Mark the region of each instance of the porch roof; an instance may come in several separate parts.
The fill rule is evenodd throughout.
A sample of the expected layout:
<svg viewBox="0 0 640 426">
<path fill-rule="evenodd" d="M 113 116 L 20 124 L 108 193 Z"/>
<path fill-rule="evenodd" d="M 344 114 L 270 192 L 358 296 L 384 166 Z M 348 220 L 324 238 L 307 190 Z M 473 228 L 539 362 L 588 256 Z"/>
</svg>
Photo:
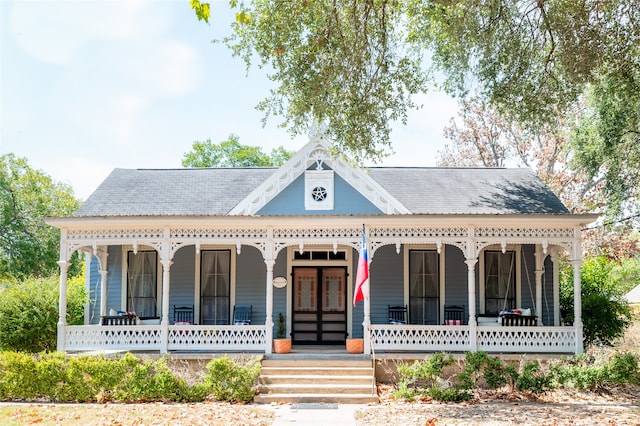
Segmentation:
<svg viewBox="0 0 640 426">
<path fill-rule="evenodd" d="M 547 188 L 532 170 L 523 168 L 460 168 L 376 167 L 369 170 L 370 176 L 409 210 L 411 214 L 444 215 L 528 215 L 545 214 L 562 215 L 570 213 L 556 196 Z M 204 169 L 115 169 L 84 203 L 74 216 L 79 217 L 189 216 L 225 216 L 252 191 L 275 172 L 276 168 L 208 168 Z"/>
</svg>

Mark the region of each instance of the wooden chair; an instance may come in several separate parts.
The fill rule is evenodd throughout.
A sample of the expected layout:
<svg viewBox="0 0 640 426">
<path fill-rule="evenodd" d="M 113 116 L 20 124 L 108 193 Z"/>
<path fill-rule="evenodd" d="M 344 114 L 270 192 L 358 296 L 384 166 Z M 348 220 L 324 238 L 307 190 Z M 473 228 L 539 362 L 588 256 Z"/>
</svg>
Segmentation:
<svg viewBox="0 0 640 426">
<path fill-rule="evenodd" d="M 394 306 L 388 305 L 388 309 L 389 323 L 392 324 L 408 324 L 408 311 L 407 306 Z"/>
<path fill-rule="evenodd" d="M 232 320 L 233 325 L 250 325 L 252 318 L 252 305 L 247 306 L 234 306 L 233 315 L 233 322 Z"/>
<path fill-rule="evenodd" d="M 173 322 L 179 324 L 193 324 L 194 314 L 194 310 L 193 305 L 187 306 L 175 306 L 174 304 Z"/>
<path fill-rule="evenodd" d="M 465 324 L 465 305 L 445 305 L 444 310 L 444 324 L 457 324 L 461 325 Z"/>
</svg>

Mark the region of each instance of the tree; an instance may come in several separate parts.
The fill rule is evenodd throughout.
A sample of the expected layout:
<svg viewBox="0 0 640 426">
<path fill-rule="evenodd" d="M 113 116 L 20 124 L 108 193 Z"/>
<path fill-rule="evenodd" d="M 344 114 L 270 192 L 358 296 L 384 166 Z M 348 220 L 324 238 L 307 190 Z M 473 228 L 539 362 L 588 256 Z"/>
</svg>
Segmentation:
<svg viewBox="0 0 640 426">
<path fill-rule="evenodd" d="M 43 218 L 49 216 L 69 216 L 78 209 L 80 202 L 73 195 L 73 191 L 69 186 L 55 182 L 47 175 L 30 167 L 26 159 L 16 157 L 12 154 L 4 154 L 0 159 L 0 279 L 14 278 L 21 279 L 30 276 L 43 277 L 55 274 L 58 270 L 60 231 L 45 224 Z M 81 267 L 80 262 L 75 261 L 70 271 L 71 276 L 77 275 Z"/>
<path fill-rule="evenodd" d="M 47 278 L 28 278 L 23 281 L 9 283 L 6 288 L 0 291 L 0 349 L 7 350 L 33 352 L 50 351 L 55 350 L 59 309 L 58 303 L 59 295 L 58 279 L 54 277 Z M 83 324 L 84 308 L 87 298 L 84 286 L 84 276 L 79 276 L 69 280 L 68 287 L 67 322 L 71 325 L 78 325 Z"/>
<path fill-rule="evenodd" d="M 526 129 L 501 114 L 485 102 L 477 97 L 463 101 L 459 115 L 462 121 L 461 126 L 453 118 L 443 134 L 451 141 L 438 155 L 438 165 L 445 166 L 485 167 L 504 167 L 508 164 L 532 168 L 570 210 L 577 213 L 594 210 L 602 207 L 607 202 L 600 197 L 603 177 L 590 177 L 584 170 L 572 168 L 572 154 L 569 138 L 572 120 L 577 112 L 558 117 L 556 126 L 546 125 L 536 130 Z"/>
<path fill-rule="evenodd" d="M 500 112 L 531 128 L 555 124 L 559 112 L 576 107 L 585 93 L 591 89 L 594 115 L 587 115 L 602 143 L 582 139 L 576 146 L 589 154 L 575 157 L 589 165 L 593 176 L 608 175 L 607 190 L 618 207 L 630 194 L 624 191 L 640 181 L 640 130 L 637 107 L 640 96 L 640 0 L 611 1 L 595 0 L 576 1 L 484 0 L 435 1 L 423 0 L 367 0 L 363 1 L 327 0 L 284 2 L 277 0 L 257 0 L 247 3 L 230 0 L 229 5 L 237 11 L 232 35 L 225 40 L 236 56 L 243 58 L 248 67 L 257 59 L 258 66 L 271 70 L 269 77 L 278 85 L 260 105 L 266 116 L 281 115 L 292 133 L 302 133 L 311 123 L 324 123 L 337 148 L 358 160 L 367 157 L 376 161 L 388 152 L 391 122 L 404 120 L 409 109 L 418 106 L 411 100 L 414 94 L 424 92 L 430 82 L 438 83 L 454 96 L 465 97 L 470 93 L 479 95 Z M 209 3 L 191 0 L 191 5 L 199 19 L 209 20 Z"/>
<path fill-rule="evenodd" d="M 240 145 L 238 136 L 231 134 L 227 140 L 214 145 L 210 139 L 203 142 L 195 141 L 192 146 L 192 151 L 184 154 L 182 162 L 183 167 L 261 167 L 280 166 L 295 154 L 285 149 L 281 146 L 273 149 L 270 155 L 264 153 L 260 147 L 256 146 Z"/>
</svg>

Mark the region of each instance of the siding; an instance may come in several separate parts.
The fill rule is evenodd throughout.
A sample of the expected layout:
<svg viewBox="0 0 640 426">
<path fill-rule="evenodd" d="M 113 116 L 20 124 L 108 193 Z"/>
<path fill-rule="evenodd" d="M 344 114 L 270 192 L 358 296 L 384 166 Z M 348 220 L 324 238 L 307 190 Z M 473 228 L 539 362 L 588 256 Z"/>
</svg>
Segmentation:
<svg viewBox="0 0 640 426">
<path fill-rule="evenodd" d="M 541 307 L 536 305 L 536 292 L 535 269 L 535 245 L 522 245 L 521 252 L 521 302 L 519 307 L 524 308 L 531 308 L 532 313 L 540 317 Z"/>
<path fill-rule="evenodd" d="M 381 214 L 382 212 L 373 204 L 338 175 L 334 175 L 334 210 L 306 210 L 304 204 L 305 178 L 303 174 L 277 195 L 271 201 L 261 208 L 257 214 L 265 216 L 272 215 L 328 215 L 345 214 L 349 215 L 368 214 Z"/>
<path fill-rule="evenodd" d="M 454 246 L 444 245 L 445 261 L 445 286 L 444 305 L 461 305 L 465 307 L 465 318 L 468 318 L 469 309 L 468 298 L 468 289 L 467 276 L 468 268 L 465 262 L 466 258 L 461 250 Z"/>
<path fill-rule="evenodd" d="M 554 265 L 549 256 L 547 256 L 544 263 L 545 271 L 543 278 L 543 307 L 540 309 L 543 313 L 543 322 L 545 326 L 554 326 L 554 310 L 555 308 L 553 298 L 554 298 L 553 283 L 553 271 Z"/>
<path fill-rule="evenodd" d="M 170 322 L 173 323 L 174 317 L 174 308 L 177 306 L 195 306 L 196 295 L 195 294 L 195 246 L 186 246 L 178 250 L 174 256 L 172 265 L 170 270 L 169 309 L 170 309 L 169 316 Z M 194 323 L 199 323 L 198 319 L 194 317 Z"/>
<path fill-rule="evenodd" d="M 402 251 L 398 254 L 394 245 L 388 245 L 379 248 L 375 253 L 375 255 L 370 265 L 370 280 L 371 322 L 374 324 L 387 324 L 389 321 L 388 310 L 388 305 L 405 305 L 404 300 L 404 264 Z M 354 311 L 353 322 L 353 333 L 355 337 L 360 337 L 362 333 L 362 327 L 363 309 L 364 303 L 359 303 Z M 357 252 L 354 255 L 354 271 L 357 271 L 357 265 L 358 257 Z M 355 285 L 355 275 L 353 281 Z"/>
<path fill-rule="evenodd" d="M 278 314 L 281 313 L 286 317 L 285 322 L 288 323 L 288 318 L 286 318 L 287 298 L 287 289 L 292 285 L 292 281 L 291 277 L 287 275 L 287 250 L 283 249 L 278 254 L 274 268 L 273 277 L 281 276 L 287 278 L 287 284 L 283 289 L 273 288 L 273 296 L 274 300 L 273 307 L 273 318 L 274 326 L 273 335 L 275 336 L 278 318 Z"/>
<path fill-rule="evenodd" d="M 252 306 L 252 324 L 265 324 L 266 312 L 265 302 L 266 298 L 266 266 L 259 250 L 253 247 L 243 245 L 241 254 L 236 256 L 236 284 L 235 305 Z M 233 313 L 233 307 L 230 307 L 230 312 Z"/>
</svg>

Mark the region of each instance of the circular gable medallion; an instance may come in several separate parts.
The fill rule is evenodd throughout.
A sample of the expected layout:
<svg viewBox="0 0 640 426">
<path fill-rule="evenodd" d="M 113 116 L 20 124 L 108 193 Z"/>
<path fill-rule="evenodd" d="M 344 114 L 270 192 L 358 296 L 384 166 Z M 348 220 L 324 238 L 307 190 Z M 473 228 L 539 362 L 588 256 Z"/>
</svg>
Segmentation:
<svg viewBox="0 0 640 426">
<path fill-rule="evenodd" d="M 313 188 L 311 192 L 311 195 L 314 201 L 319 202 L 320 202 L 324 201 L 327 197 L 327 189 L 321 186 L 316 186 L 318 187 Z"/>
</svg>

